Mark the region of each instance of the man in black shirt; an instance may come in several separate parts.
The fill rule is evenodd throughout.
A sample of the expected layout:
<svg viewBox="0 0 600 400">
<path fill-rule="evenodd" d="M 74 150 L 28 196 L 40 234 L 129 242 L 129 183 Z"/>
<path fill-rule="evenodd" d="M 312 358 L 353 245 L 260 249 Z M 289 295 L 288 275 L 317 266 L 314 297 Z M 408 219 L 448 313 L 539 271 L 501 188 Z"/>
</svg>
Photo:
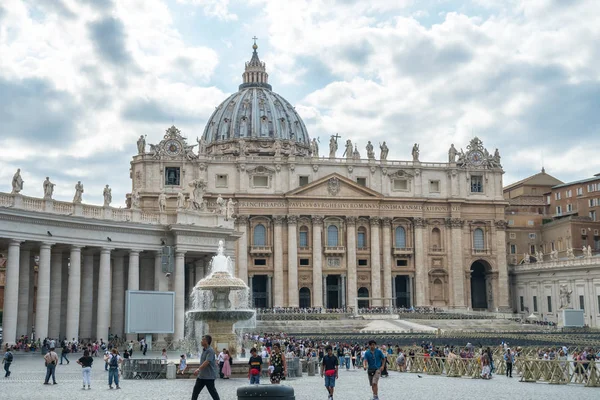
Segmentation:
<svg viewBox="0 0 600 400">
<path fill-rule="evenodd" d="M 262 357 L 257 354 L 257 348 L 253 348 L 249 351 L 251 352 L 251 356 L 249 360 L 249 374 L 250 384 L 260 384 L 260 378 L 262 362 Z"/>
<path fill-rule="evenodd" d="M 321 372 L 321 377 L 325 376 L 325 386 L 328 391 L 329 395 L 328 400 L 333 400 L 334 389 L 335 385 L 335 381 L 338 377 L 339 362 L 337 357 L 333 355 L 332 347 L 330 345 L 326 347 L 327 354 L 323 358 Z"/>
</svg>

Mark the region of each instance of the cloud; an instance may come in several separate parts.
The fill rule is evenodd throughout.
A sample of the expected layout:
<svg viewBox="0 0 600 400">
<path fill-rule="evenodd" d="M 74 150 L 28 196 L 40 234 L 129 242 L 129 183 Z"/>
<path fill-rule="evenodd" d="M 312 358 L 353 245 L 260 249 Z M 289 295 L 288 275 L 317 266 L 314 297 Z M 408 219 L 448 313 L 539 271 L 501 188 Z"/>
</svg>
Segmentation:
<svg viewBox="0 0 600 400">
<path fill-rule="evenodd" d="M 91 38 L 101 58 L 116 66 L 121 66 L 129 64 L 133 62 L 131 54 L 127 51 L 125 37 L 126 35 L 123 22 L 117 18 L 111 17 L 106 17 L 89 24 L 89 30 Z"/>
<path fill-rule="evenodd" d="M 196 6 L 202 7 L 203 11 L 206 16 L 213 17 L 225 21 L 237 21 L 239 16 L 229 11 L 229 0 L 177 0 L 179 3 L 195 5 Z"/>
</svg>

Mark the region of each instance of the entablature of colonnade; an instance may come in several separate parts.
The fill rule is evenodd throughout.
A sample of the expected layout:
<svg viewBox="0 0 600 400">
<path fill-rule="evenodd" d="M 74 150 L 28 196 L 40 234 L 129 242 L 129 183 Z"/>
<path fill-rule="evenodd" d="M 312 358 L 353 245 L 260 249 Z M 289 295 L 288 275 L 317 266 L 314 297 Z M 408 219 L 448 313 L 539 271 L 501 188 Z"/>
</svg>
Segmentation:
<svg viewBox="0 0 600 400">
<path fill-rule="evenodd" d="M 230 228 L 220 227 L 200 227 L 185 225 L 171 225 L 167 228 L 174 238 L 174 244 L 178 251 L 210 253 L 211 254 L 215 253 L 220 240 L 225 241 L 225 254 L 229 256 L 234 256 L 235 248 L 235 241 L 243 234 Z"/>
<path fill-rule="evenodd" d="M 536 276 L 553 274 L 559 274 L 563 276 L 575 273 L 584 273 L 590 275 L 590 277 L 596 277 L 600 272 L 600 254 L 592 257 L 580 257 L 546 261 L 542 262 L 526 263 L 509 266 L 509 274 L 516 277 Z"/>
</svg>

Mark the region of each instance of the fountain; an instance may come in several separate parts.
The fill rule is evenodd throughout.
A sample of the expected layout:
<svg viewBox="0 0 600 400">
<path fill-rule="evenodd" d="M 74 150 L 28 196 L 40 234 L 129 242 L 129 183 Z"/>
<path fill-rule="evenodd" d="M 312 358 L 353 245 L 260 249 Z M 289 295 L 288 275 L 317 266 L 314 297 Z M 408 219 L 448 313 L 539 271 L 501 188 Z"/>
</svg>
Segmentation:
<svg viewBox="0 0 600 400">
<path fill-rule="evenodd" d="M 234 276 L 233 264 L 230 257 L 224 255 L 224 241 L 219 241 L 217 255 L 212 258 L 208 276 L 200 280 L 194 288 L 191 295 L 192 303 L 192 309 L 186 312 L 188 322 L 189 332 L 195 332 L 196 343 L 200 343 L 201 335 L 210 334 L 213 339 L 213 346 L 217 349 L 227 348 L 233 358 L 237 353 L 238 336 L 235 331 L 235 325 L 241 321 L 253 321 L 256 313 L 250 306 L 249 287 L 240 279 Z"/>
</svg>

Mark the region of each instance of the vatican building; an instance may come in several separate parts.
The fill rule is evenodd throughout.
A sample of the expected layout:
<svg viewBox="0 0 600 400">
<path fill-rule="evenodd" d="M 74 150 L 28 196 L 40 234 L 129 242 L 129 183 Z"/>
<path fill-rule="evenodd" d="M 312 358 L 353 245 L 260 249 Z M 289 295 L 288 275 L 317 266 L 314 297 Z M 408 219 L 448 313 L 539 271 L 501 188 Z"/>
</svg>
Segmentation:
<svg viewBox="0 0 600 400">
<path fill-rule="evenodd" d="M 443 163 L 421 160 L 419 143 L 404 144 L 408 160 L 389 160 L 387 143 L 357 143 L 332 132 L 327 143 L 318 143 L 292 105 L 272 89 L 267 72 L 254 44 L 252 58 L 246 63 L 239 89 L 217 106 L 202 132 L 183 132 L 173 125 L 160 135 L 138 138 L 138 152 L 131 161 L 132 192 L 126 196 L 127 208 L 113 208 L 109 185 L 104 189 L 104 205 L 84 205 L 77 185 L 73 202 L 53 200 L 53 184 L 48 178 L 44 184 L 44 198 L 26 197 L 18 170 L 14 177 L 12 193 L 0 193 L 0 249 L 5 271 L 2 275 L 4 340 L 10 342 L 34 329 L 36 337 L 105 338 L 110 334 L 125 335 L 124 290 L 175 291 L 175 339 L 184 338 L 184 313 L 193 285 L 208 272 L 208 262 L 220 240 L 226 241 L 226 253 L 234 259 L 236 273 L 251 289 L 254 308 L 303 307 L 352 310 L 370 307 L 434 307 L 457 310 L 511 311 L 505 232 L 506 228 L 501 159 L 497 148 L 489 151 L 476 136 L 467 143 L 448 144 L 448 157 Z"/>
</svg>

